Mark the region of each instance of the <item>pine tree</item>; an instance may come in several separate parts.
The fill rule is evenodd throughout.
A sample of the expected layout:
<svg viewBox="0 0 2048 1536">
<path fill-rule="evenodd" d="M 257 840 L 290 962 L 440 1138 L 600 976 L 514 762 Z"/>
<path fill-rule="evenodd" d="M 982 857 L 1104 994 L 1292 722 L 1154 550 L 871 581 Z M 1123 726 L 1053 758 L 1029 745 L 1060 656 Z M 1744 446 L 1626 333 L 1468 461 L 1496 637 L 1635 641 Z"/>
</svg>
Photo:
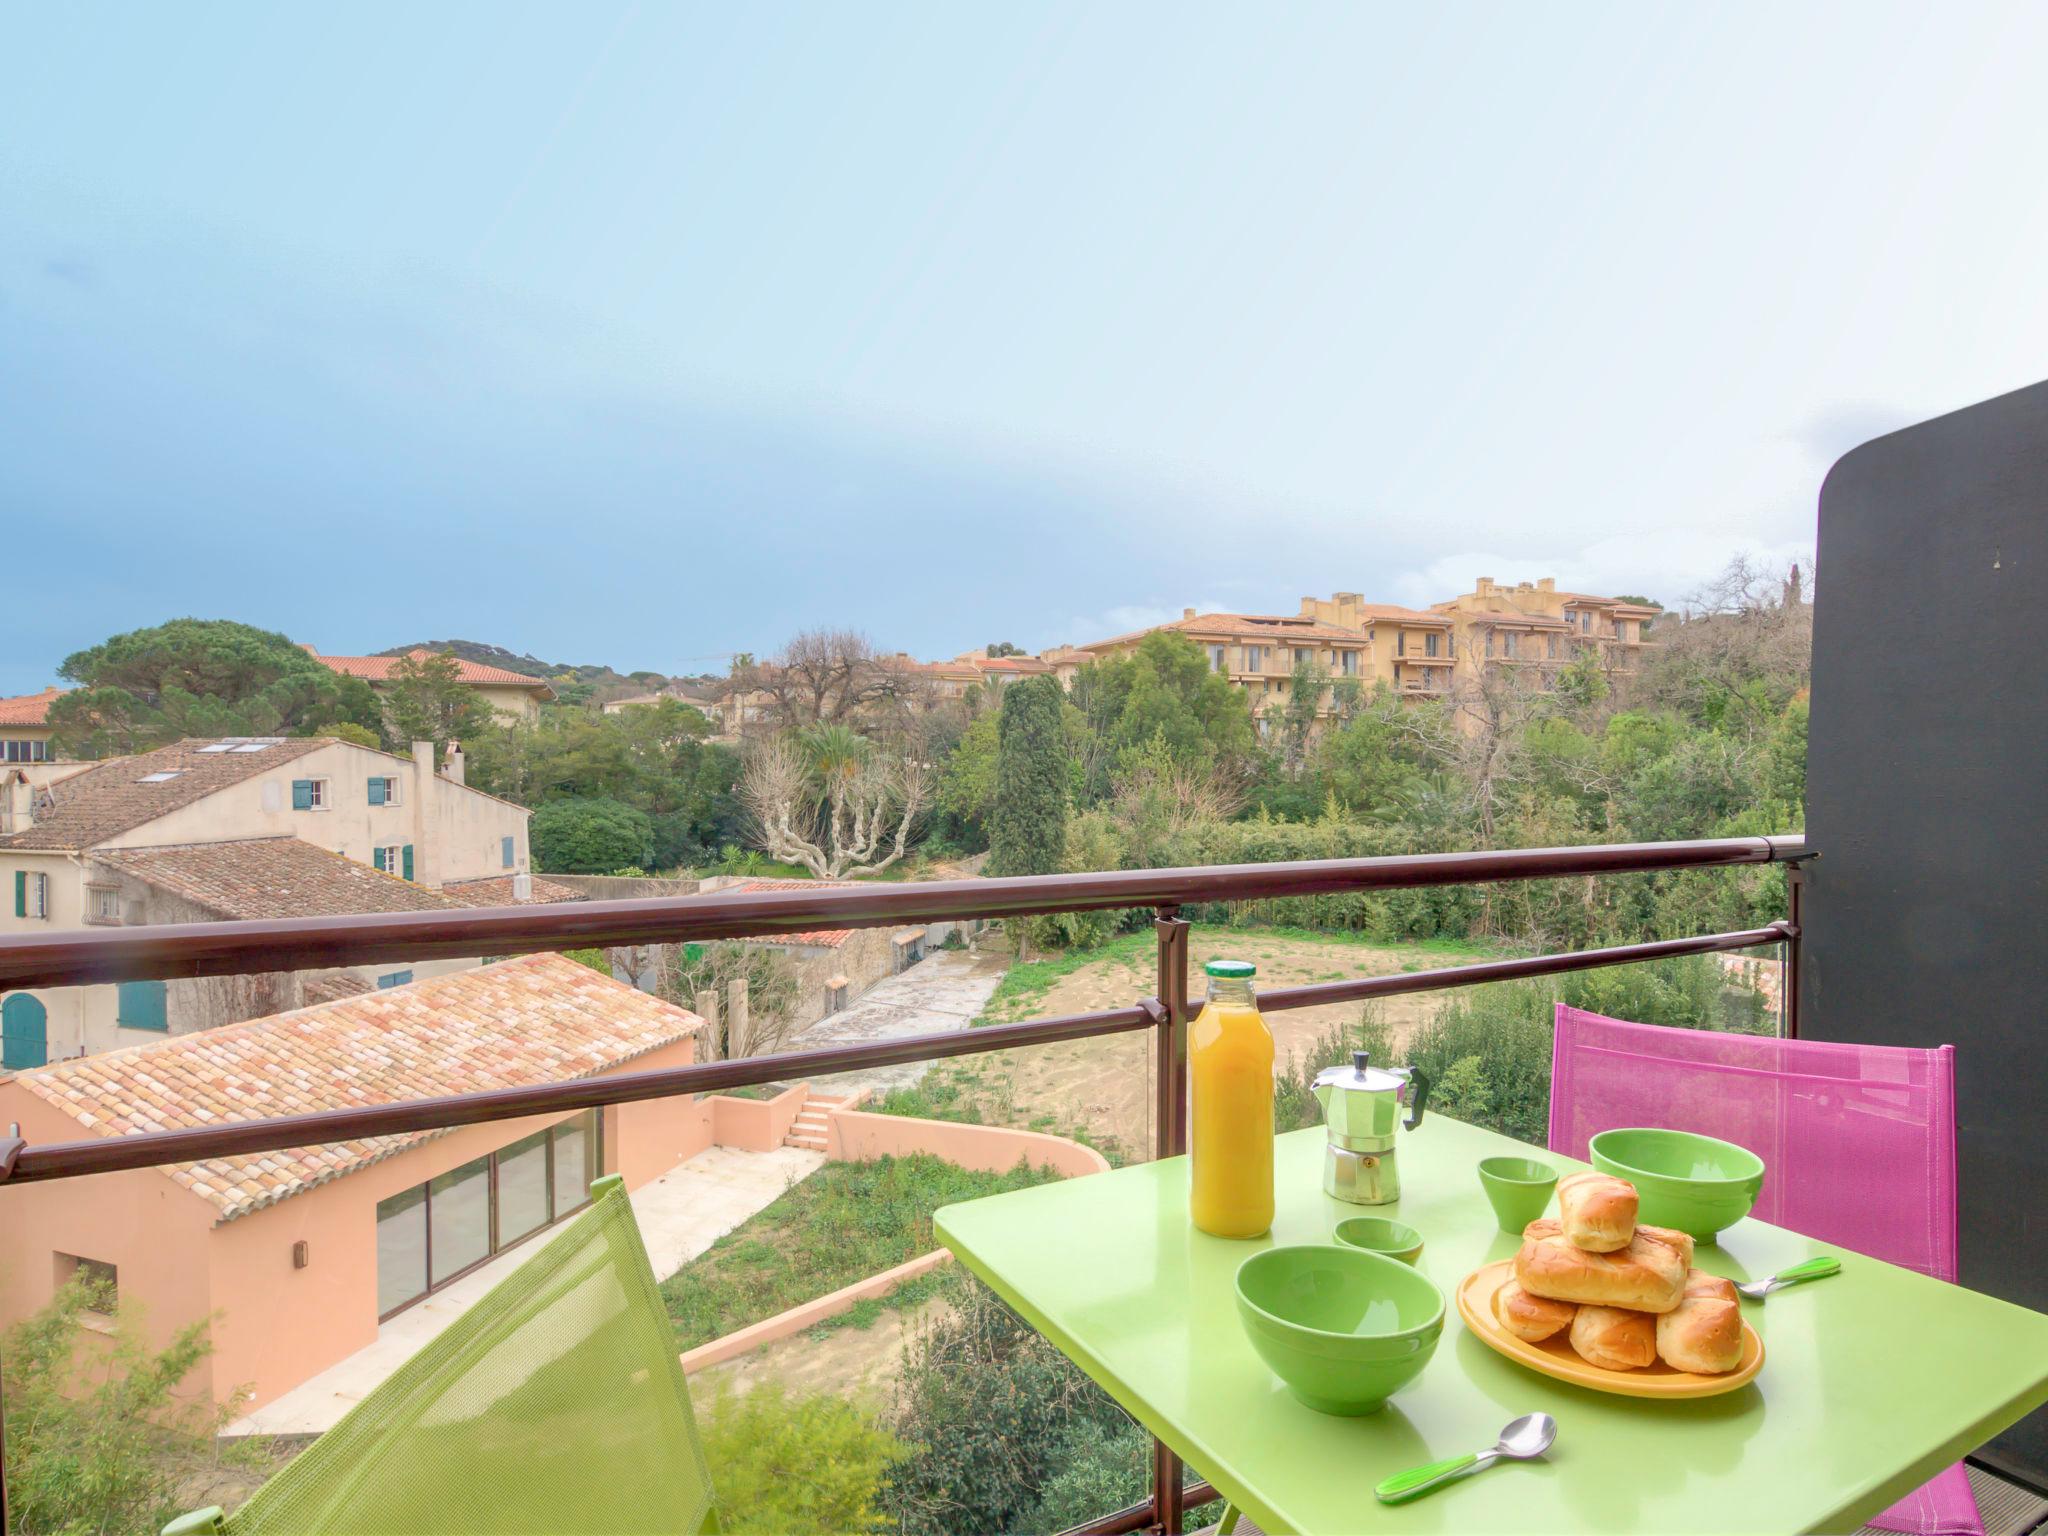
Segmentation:
<svg viewBox="0 0 2048 1536">
<path fill-rule="evenodd" d="M 992 877 L 1058 872 L 1064 859 L 1067 804 L 1060 685 L 1050 676 L 1017 679 L 1004 690 L 999 727 L 995 794 L 991 820 L 991 855 L 987 869 Z"/>
</svg>

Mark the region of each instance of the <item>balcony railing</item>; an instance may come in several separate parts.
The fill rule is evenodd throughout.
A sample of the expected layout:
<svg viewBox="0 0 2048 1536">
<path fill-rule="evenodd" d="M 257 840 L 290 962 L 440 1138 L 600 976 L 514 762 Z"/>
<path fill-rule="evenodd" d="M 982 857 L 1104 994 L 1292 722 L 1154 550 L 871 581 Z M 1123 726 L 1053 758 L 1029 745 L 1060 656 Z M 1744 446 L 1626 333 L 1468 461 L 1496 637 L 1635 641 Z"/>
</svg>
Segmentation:
<svg viewBox="0 0 2048 1536">
<path fill-rule="evenodd" d="M 603 1077 L 185 1129 L 37 1144 L 0 1136 L 0 1186 L 600 1107 L 1115 1034 L 1153 1032 L 1155 1155 L 1174 1156 L 1186 1151 L 1186 1027 L 1191 1020 L 1187 907 L 1202 903 L 1784 862 L 1792 865 L 1787 917 L 1753 929 L 1271 989 L 1260 992 L 1261 1009 L 1287 1010 L 1782 943 L 1786 945 L 1785 1028 L 1798 1033 L 1800 860 L 1809 855 L 1802 836 L 1777 836 L 1023 877 L 450 911 L 178 925 L 0 936 L 0 991 L 149 979 L 169 979 L 618 945 L 695 942 L 801 931 L 1150 907 L 1156 939 L 1156 990 L 1125 1007 L 992 1027 Z M 1216 1496 L 1205 1484 L 1185 1485 L 1179 1457 L 1155 1440 L 1150 1498 L 1076 1529 L 1076 1533 L 1179 1532 L 1185 1508 Z"/>
</svg>

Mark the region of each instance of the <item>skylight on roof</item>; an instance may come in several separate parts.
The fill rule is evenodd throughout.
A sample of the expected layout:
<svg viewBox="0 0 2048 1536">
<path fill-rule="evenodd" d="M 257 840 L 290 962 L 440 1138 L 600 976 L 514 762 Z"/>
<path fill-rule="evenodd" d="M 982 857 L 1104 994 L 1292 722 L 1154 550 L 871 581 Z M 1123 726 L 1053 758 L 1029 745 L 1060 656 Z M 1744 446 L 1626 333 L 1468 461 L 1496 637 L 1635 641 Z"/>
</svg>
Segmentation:
<svg viewBox="0 0 2048 1536">
<path fill-rule="evenodd" d="M 208 754 L 224 753 L 235 749 L 233 743 L 228 741 L 218 742 L 198 749 L 201 754 Z"/>
<path fill-rule="evenodd" d="M 231 750 L 237 753 L 252 753 L 264 751 L 269 747 L 278 744 L 284 738 L 260 738 L 249 740 L 234 746 Z"/>
<path fill-rule="evenodd" d="M 182 770 L 172 770 L 155 772 L 144 776 L 135 782 L 141 783 L 162 783 L 179 777 Z"/>
</svg>

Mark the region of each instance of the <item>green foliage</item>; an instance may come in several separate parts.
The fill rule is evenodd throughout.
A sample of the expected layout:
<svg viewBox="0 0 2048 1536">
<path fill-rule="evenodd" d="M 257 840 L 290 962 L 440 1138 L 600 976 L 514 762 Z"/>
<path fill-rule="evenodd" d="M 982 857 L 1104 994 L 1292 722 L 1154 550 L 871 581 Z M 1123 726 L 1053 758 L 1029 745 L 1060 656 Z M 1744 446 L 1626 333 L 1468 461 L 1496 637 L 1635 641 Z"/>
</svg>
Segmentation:
<svg viewBox="0 0 2048 1536">
<path fill-rule="evenodd" d="M 730 1536 L 837 1536 L 841 1533 L 880 1533 L 892 1528 L 877 1499 L 887 1472 L 911 1454 L 867 1406 L 831 1395 L 791 1397 L 779 1380 L 762 1381 L 740 1396 L 721 1378 L 697 1408 L 706 1458 L 711 1470 L 719 1528 Z"/>
<path fill-rule="evenodd" d="M 602 948 L 583 948 L 564 951 L 564 957 L 607 976 L 613 974 L 607 951 Z"/>
<path fill-rule="evenodd" d="M 382 750 L 384 743 L 378 733 L 364 726 L 345 721 L 320 727 L 320 734 L 359 746 Z"/>
<path fill-rule="evenodd" d="M 160 1351 L 148 1343 L 139 1320 L 123 1309 L 107 1318 L 114 1299 L 104 1286 L 80 1277 L 62 1287 L 47 1305 L 0 1334 L 0 1376 L 6 1383 L 6 1501 L 14 1530 L 48 1536 L 101 1536 L 156 1529 L 179 1513 L 176 1489 L 193 1464 L 225 1455 L 254 1456 L 253 1444 L 236 1453 L 217 1450 L 213 1436 L 241 1410 L 237 1401 L 220 1408 L 180 1387 L 211 1351 L 206 1319 L 182 1327 Z"/>
<path fill-rule="evenodd" d="M 491 711 L 462 679 L 458 660 L 451 655 L 425 652 L 401 656 L 391 669 L 382 700 L 386 736 L 394 747 L 401 750 L 413 741 L 432 741 L 438 748 L 451 741 L 467 740 L 491 720 Z"/>
<path fill-rule="evenodd" d="M 1058 1174 L 1022 1163 L 1003 1175 L 969 1170 L 923 1153 L 863 1162 L 829 1162 L 726 1235 L 662 1284 L 661 1289 L 678 1334 L 679 1348 L 687 1350 L 933 1250 L 931 1213 L 941 1205 L 1057 1180 Z"/>
<path fill-rule="evenodd" d="M 538 720 L 491 724 L 465 741 L 469 784 L 535 808 L 563 800 L 612 800 L 631 807 L 650 818 L 650 843 L 643 853 L 613 860 L 605 869 L 629 863 L 662 870 L 711 862 L 717 848 L 737 842 L 744 822 L 734 792 L 741 767 L 736 752 L 707 740 L 713 727 L 702 714 L 675 699 L 607 714 L 565 707 L 546 707 Z"/>
<path fill-rule="evenodd" d="M 1059 682 L 1050 676 L 1021 679 L 1005 688 L 999 722 L 994 801 L 989 823 L 991 855 L 986 870 L 992 877 L 1051 873 L 1060 870 L 1065 853 L 1067 794 Z"/>
<path fill-rule="evenodd" d="M 986 848 L 996 800 L 997 766 L 1001 713 L 986 710 L 970 722 L 945 763 L 934 797 L 934 835 L 970 852 Z"/>
<path fill-rule="evenodd" d="M 1526 1142 L 1542 1145 L 1547 1137 L 1551 1056 L 1551 994 L 1543 983 L 1501 983 L 1453 992 L 1434 1018 L 1422 1026 L 1410 1042 L 1407 1064 L 1426 1072 L 1432 1081 L 1432 1111 L 1478 1124 Z M 1455 1102 L 1438 1102 L 1437 1085 L 1450 1081 Z"/>
<path fill-rule="evenodd" d="M 890 1471 L 882 1499 L 904 1536 L 952 1536 L 961 1531 L 1050 1531 L 1073 1525 L 1079 1513 L 1096 1514 L 1138 1501 L 1144 1492 L 1144 1457 L 1127 1454 L 1134 1441 L 1143 1450 L 1143 1437 L 1102 1390 L 978 1282 L 956 1275 L 951 1308 L 937 1316 L 912 1343 L 900 1383 L 892 1427 L 915 1452 Z M 1091 1504 L 1071 1518 L 1066 1512 L 1085 1497 Z"/>
<path fill-rule="evenodd" d="M 748 1039 L 734 1041 L 729 1007 L 718 1018 L 717 1058 L 730 1059 L 763 1054 L 779 1046 L 787 1035 L 803 993 L 803 976 L 798 962 L 787 953 L 768 946 L 729 940 L 683 946 L 658 977 L 657 993 L 680 1007 L 691 1008 L 699 992 L 711 991 L 728 1001 L 733 983 L 746 982 L 749 1020 Z"/>
<path fill-rule="evenodd" d="M 51 705 L 50 719 L 62 748 L 89 758 L 150 750 L 187 737 L 311 735 L 340 722 L 373 729 L 380 723 L 376 699 L 365 681 L 340 676 L 284 635 L 229 621 L 185 619 L 121 634 L 66 658 L 59 672 L 78 686 Z"/>
<path fill-rule="evenodd" d="M 645 813 L 614 799 L 553 800 L 536 809 L 530 821 L 530 837 L 536 868 L 546 872 L 602 873 L 624 865 L 645 865 L 652 862 L 653 823 Z"/>
<path fill-rule="evenodd" d="M 1060 868 L 1068 872 L 1108 870 L 1119 868 L 1123 855 L 1123 839 L 1113 818 L 1100 810 L 1084 812 L 1067 823 L 1066 848 Z M 1028 920 L 1033 941 L 1041 946 L 1082 951 L 1098 948 L 1114 936 L 1122 925 L 1125 914 L 1115 910 L 1041 914 Z"/>
</svg>

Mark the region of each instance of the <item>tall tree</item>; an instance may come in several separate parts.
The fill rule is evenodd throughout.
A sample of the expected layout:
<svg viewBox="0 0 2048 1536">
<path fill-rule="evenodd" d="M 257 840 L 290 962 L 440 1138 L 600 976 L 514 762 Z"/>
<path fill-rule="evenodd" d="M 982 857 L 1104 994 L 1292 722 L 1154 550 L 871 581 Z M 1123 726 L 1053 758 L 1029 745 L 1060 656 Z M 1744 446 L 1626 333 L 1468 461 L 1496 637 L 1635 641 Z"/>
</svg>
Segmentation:
<svg viewBox="0 0 2048 1536">
<path fill-rule="evenodd" d="M 413 741 L 432 741 L 438 746 L 472 737 L 490 721 L 490 711 L 462 679 L 458 660 L 450 654 L 421 651 L 402 656 L 391 670 L 383 701 L 386 735 L 399 748 Z"/>
<path fill-rule="evenodd" d="M 64 748 L 86 758 L 149 750 L 188 736 L 314 735 L 324 726 L 346 722 L 373 729 L 379 722 L 376 699 L 364 681 L 339 675 L 285 635 L 230 621 L 185 618 L 119 635 L 67 657 L 59 674 L 80 685 L 53 704 L 50 719 Z"/>
<path fill-rule="evenodd" d="M 1041 676 L 1018 680 L 1004 691 L 1000 718 L 988 872 L 995 877 L 1058 872 L 1064 858 L 1067 805 L 1067 773 L 1062 715 L 1063 692 L 1055 678 Z"/>
</svg>

